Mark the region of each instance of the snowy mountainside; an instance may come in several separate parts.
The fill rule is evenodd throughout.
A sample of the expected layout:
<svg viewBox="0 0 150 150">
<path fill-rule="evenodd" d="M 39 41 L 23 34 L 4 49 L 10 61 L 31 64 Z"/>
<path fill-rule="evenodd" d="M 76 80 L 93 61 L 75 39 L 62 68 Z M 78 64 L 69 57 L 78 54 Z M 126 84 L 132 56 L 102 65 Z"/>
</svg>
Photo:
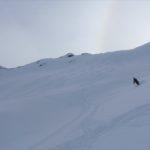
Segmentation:
<svg viewBox="0 0 150 150">
<path fill-rule="evenodd" d="M 21 67 L 9 69 L 0 69 L 0 141 L 0 149 L 5 150 L 90 150 L 113 150 L 111 149 L 120 150 L 146 150 L 150 148 L 149 137 L 150 139 L 150 96 L 149 92 L 150 86 L 150 45 L 149 43 L 131 50 L 121 51 L 93 55 L 89 54 L 77 55 L 68 54 L 62 57 L 54 59 L 44 59 Z M 132 78 L 133 76 L 137 77 L 141 83 L 140 87 L 135 87 L 132 83 Z"/>
</svg>

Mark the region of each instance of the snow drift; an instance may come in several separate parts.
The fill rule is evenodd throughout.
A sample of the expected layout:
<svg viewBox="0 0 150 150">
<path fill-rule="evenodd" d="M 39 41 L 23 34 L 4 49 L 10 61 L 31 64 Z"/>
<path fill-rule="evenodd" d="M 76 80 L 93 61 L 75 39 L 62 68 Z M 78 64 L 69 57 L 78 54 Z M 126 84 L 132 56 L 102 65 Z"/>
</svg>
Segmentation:
<svg viewBox="0 0 150 150">
<path fill-rule="evenodd" d="M 150 145 L 149 141 L 150 137 L 150 68 L 150 43 L 147 44 L 128 51 L 120 51 L 94 55 L 88 54 L 79 55 L 77 56 L 72 54 L 62 57 L 54 59 L 44 59 L 18 68 L 8 69 L 0 69 L 0 149 L 3 150 L 121 150 L 146 150 L 150 149 Z M 133 86 L 132 81 L 133 76 L 137 77 L 142 84 L 138 87 Z"/>
</svg>

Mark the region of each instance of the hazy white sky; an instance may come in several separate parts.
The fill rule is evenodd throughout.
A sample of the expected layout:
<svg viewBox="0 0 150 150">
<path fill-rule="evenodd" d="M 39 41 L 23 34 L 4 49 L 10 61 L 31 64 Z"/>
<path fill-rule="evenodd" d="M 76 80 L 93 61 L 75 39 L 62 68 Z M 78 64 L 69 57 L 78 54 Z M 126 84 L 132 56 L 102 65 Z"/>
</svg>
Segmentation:
<svg viewBox="0 0 150 150">
<path fill-rule="evenodd" d="M 42 58 L 54 57 L 58 57 L 66 53 L 71 52 L 78 54 L 83 53 L 81 52 L 97 53 L 116 50 L 130 49 L 150 41 L 150 0 L 0 0 L 0 65 L 11 67 L 22 65 Z"/>
</svg>

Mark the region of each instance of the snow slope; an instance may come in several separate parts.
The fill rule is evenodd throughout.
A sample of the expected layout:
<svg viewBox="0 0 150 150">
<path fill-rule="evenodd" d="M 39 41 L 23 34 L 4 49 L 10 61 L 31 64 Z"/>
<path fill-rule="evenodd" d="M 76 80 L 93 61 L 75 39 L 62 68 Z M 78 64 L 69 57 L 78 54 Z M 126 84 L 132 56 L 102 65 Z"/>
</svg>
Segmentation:
<svg viewBox="0 0 150 150">
<path fill-rule="evenodd" d="M 150 150 L 150 91 L 150 43 L 144 45 L 128 51 L 120 51 L 94 55 L 86 54 L 70 57 L 66 56 L 55 59 L 44 59 L 21 67 L 9 69 L 4 68 L 0 69 L 0 150 Z M 138 87 L 133 86 L 132 81 L 133 76 L 137 77 L 141 81 L 142 85 Z"/>
</svg>

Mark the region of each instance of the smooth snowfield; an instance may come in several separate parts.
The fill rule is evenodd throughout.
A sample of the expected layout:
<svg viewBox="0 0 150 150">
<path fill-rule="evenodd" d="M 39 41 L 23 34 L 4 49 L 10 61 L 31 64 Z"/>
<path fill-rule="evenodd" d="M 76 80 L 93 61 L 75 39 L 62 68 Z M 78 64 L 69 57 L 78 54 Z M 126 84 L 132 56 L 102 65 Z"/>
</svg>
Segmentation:
<svg viewBox="0 0 150 150">
<path fill-rule="evenodd" d="M 78 56 L 68 57 L 68 55 L 55 59 L 44 59 L 25 66 L 10 69 L 0 68 L 0 150 L 149 150 L 150 148 L 150 85 L 150 43 L 144 45 L 128 51 L 120 51 L 95 55 L 87 54 L 83 54 Z M 132 77 L 135 76 L 140 80 L 141 85 L 137 87 L 132 84 Z"/>
</svg>

